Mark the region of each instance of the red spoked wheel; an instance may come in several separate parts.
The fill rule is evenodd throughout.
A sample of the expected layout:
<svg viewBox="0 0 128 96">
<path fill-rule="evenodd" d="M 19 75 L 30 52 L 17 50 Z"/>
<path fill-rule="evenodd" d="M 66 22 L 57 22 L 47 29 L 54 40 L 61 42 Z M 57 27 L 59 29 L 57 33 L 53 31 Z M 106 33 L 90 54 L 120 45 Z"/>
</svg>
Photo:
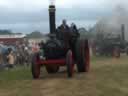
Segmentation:
<svg viewBox="0 0 128 96">
<path fill-rule="evenodd" d="M 73 75 L 74 71 L 74 65 L 73 60 L 72 51 L 70 49 L 67 53 L 66 58 L 67 71 L 67 74 L 70 79 Z"/>
<path fill-rule="evenodd" d="M 31 67 L 32 75 L 34 79 L 38 79 L 40 76 L 40 67 L 42 67 L 38 64 L 37 63 L 38 59 L 39 61 L 38 54 L 34 54 L 32 59 L 32 63 Z"/>
<path fill-rule="evenodd" d="M 88 40 L 81 39 L 81 41 L 79 38 L 76 44 L 76 50 L 77 62 L 77 66 L 78 72 L 88 72 L 90 68 L 90 56 L 89 49 Z"/>
</svg>

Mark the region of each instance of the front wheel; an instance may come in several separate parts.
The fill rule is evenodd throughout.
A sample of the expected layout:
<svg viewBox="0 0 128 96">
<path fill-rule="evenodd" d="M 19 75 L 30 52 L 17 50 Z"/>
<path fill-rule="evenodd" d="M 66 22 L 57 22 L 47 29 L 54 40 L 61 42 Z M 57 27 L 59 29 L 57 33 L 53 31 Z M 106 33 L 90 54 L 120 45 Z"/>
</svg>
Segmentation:
<svg viewBox="0 0 128 96">
<path fill-rule="evenodd" d="M 73 76 L 74 69 L 74 65 L 73 60 L 72 52 L 73 51 L 69 50 L 66 56 L 66 60 L 67 70 L 67 74 L 69 78 Z"/>
<path fill-rule="evenodd" d="M 40 66 L 41 65 L 37 64 L 38 56 L 37 54 L 34 54 L 32 60 L 31 64 L 32 63 L 31 67 L 32 75 L 34 79 L 38 79 L 40 76 Z"/>
</svg>

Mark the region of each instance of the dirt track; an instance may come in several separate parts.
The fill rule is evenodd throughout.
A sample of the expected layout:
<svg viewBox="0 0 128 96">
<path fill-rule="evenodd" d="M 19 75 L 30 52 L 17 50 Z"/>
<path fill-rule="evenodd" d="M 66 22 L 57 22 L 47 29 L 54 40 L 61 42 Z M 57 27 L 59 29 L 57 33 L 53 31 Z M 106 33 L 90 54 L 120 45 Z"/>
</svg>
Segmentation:
<svg viewBox="0 0 128 96">
<path fill-rule="evenodd" d="M 74 73 L 74 77 L 71 79 L 67 78 L 66 69 L 67 68 L 61 68 L 59 73 L 55 74 L 47 74 L 46 71 L 41 72 L 42 75 L 40 80 L 33 81 L 32 83 L 33 88 L 31 89 L 33 89 L 32 93 L 33 91 L 33 96 L 85 96 L 86 93 L 86 96 L 94 96 L 96 93 L 96 78 L 92 68 L 89 73 L 82 73 L 80 74 L 76 72 Z M 43 70 L 45 70 L 44 68 Z"/>
<path fill-rule="evenodd" d="M 33 96 L 82 96 L 86 94 L 88 94 L 90 96 L 94 96 L 95 92 L 95 87 L 96 89 L 95 83 L 96 85 L 95 80 L 95 78 L 91 73 L 87 74 L 75 74 L 75 75 L 73 79 L 67 79 L 67 78 L 64 73 L 59 73 L 61 74 L 57 74 L 50 76 L 52 75 L 48 75 L 46 78 L 41 78 L 45 80 L 41 80 L 33 81 Z"/>
<path fill-rule="evenodd" d="M 62 72 L 52 75 L 48 75 L 47 73 L 43 73 L 46 74 L 42 76 L 41 80 L 33 81 L 33 96 L 99 96 L 101 94 L 102 94 L 101 96 L 103 96 L 104 92 L 105 92 L 108 90 L 106 89 L 102 91 L 101 90 L 106 82 L 108 82 L 112 77 L 113 81 L 113 85 L 114 84 L 115 80 L 114 78 L 115 78 L 112 72 L 114 71 L 112 70 L 120 71 L 120 75 L 122 75 L 121 71 L 118 67 L 123 66 L 125 67 L 127 63 L 127 57 L 121 57 L 121 59 L 116 59 L 114 58 L 105 60 L 103 59 L 95 61 L 95 64 L 92 64 L 90 72 L 85 74 L 86 73 L 78 74 L 76 71 L 74 77 L 71 79 L 67 79 L 66 74 L 66 72 Z M 110 76 L 110 78 L 109 78 L 105 76 Z M 67 69 L 63 69 L 61 70 L 65 70 Z M 108 85 L 110 84 L 112 85 L 110 82 Z M 118 91 L 117 93 L 114 94 L 118 94 Z M 111 69 L 114 68 L 116 69 Z M 111 75 L 110 74 L 112 73 L 112 75 Z M 117 65 L 117 69 L 116 68 Z M 119 82 L 118 84 L 120 84 Z M 106 84 L 105 86 L 107 86 Z M 107 79 L 104 79 L 105 78 Z"/>
<path fill-rule="evenodd" d="M 128 96 L 128 75 L 127 77 L 128 69 L 127 71 L 128 65 L 128 57 L 126 56 L 124 56 L 119 59 L 107 58 L 94 58 L 91 63 L 91 69 L 89 73 L 86 73 L 78 74 L 76 71 L 73 78 L 72 79 L 68 79 L 66 73 L 66 69 L 64 68 L 62 68 L 60 72 L 56 74 L 47 74 L 47 73 L 44 69 L 41 73 L 41 79 L 39 80 L 32 80 L 30 70 L 27 69 L 25 72 L 21 69 L 20 71 L 12 72 L 8 74 L 9 73 L 4 74 L 6 75 L 4 79 L 0 80 L 0 96 Z M 8 80 L 7 76 L 11 76 L 12 77 L 16 79 L 14 80 Z M 20 77 L 20 81 L 19 79 Z"/>
</svg>

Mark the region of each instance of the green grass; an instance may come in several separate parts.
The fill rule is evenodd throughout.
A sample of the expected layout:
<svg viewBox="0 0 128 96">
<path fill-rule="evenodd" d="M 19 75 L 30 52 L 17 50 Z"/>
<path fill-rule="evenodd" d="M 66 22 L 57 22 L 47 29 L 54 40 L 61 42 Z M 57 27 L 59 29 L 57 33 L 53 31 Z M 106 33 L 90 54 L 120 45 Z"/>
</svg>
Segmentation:
<svg viewBox="0 0 128 96">
<path fill-rule="evenodd" d="M 30 91 L 32 88 L 32 79 L 30 71 L 30 68 L 21 67 L 17 67 L 19 68 L 8 70 L 7 70 L 0 72 L 0 96 L 32 96 L 32 92 Z"/>
<path fill-rule="evenodd" d="M 0 96 L 128 96 L 128 58 L 127 56 L 123 56 L 119 59 L 102 57 L 92 57 L 91 62 L 91 70 L 90 72 L 85 74 L 86 73 L 78 74 L 76 71 L 74 77 L 71 79 L 67 79 L 66 74 L 66 72 L 54 74 L 55 75 L 48 75 L 44 70 L 42 73 L 43 77 L 39 80 L 32 80 L 30 68 L 20 67 L 16 69 L 5 71 L 0 72 Z"/>
<path fill-rule="evenodd" d="M 0 76 L 1 76 L 0 80 L 28 80 L 29 79 L 30 80 L 31 79 L 31 75 L 30 68 L 24 67 L 18 67 L 14 69 L 11 69 L 0 72 Z"/>
<path fill-rule="evenodd" d="M 127 77 L 128 69 L 128 57 L 123 57 L 120 59 L 116 59 L 118 60 L 114 59 L 106 60 L 103 62 L 99 63 L 99 65 L 95 65 L 94 63 L 94 72 L 96 76 L 96 91 L 98 95 L 96 96 L 128 96 L 128 75 Z"/>
</svg>

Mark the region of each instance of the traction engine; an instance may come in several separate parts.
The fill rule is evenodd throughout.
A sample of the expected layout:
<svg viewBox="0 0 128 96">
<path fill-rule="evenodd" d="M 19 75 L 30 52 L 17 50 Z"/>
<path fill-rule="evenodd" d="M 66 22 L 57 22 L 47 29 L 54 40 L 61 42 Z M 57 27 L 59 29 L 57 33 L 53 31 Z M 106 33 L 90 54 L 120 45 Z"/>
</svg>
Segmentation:
<svg viewBox="0 0 128 96">
<path fill-rule="evenodd" d="M 74 67 L 76 64 L 78 72 L 88 72 L 89 70 L 90 64 L 90 60 L 89 49 L 88 40 L 80 38 L 80 36 L 79 35 L 72 32 L 60 32 L 60 31 L 59 27 L 56 31 L 55 17 L 55 13 L 56 9 L 55 10 L 55 5 L 51 4 L 49 7 L 49 16 L 50 32 L 48 36 L 49 36 L 49 40 L 48 40 L 44 43 L 40 43 L 40 52 L 38 52 L 33 55 L 32 62 L 31 71 L 32 69 L 32 75 L 34 79 L 36 79 L 40 78 L 40 73 L 41 67 L 45 67 L 48 73 L 51 74 L 58 72 L 60 67 L 63 66 L 65 66 L 67 69 L 67 75 L 68 77 L 72 77 L 74 72 Z"/>
</svg>

